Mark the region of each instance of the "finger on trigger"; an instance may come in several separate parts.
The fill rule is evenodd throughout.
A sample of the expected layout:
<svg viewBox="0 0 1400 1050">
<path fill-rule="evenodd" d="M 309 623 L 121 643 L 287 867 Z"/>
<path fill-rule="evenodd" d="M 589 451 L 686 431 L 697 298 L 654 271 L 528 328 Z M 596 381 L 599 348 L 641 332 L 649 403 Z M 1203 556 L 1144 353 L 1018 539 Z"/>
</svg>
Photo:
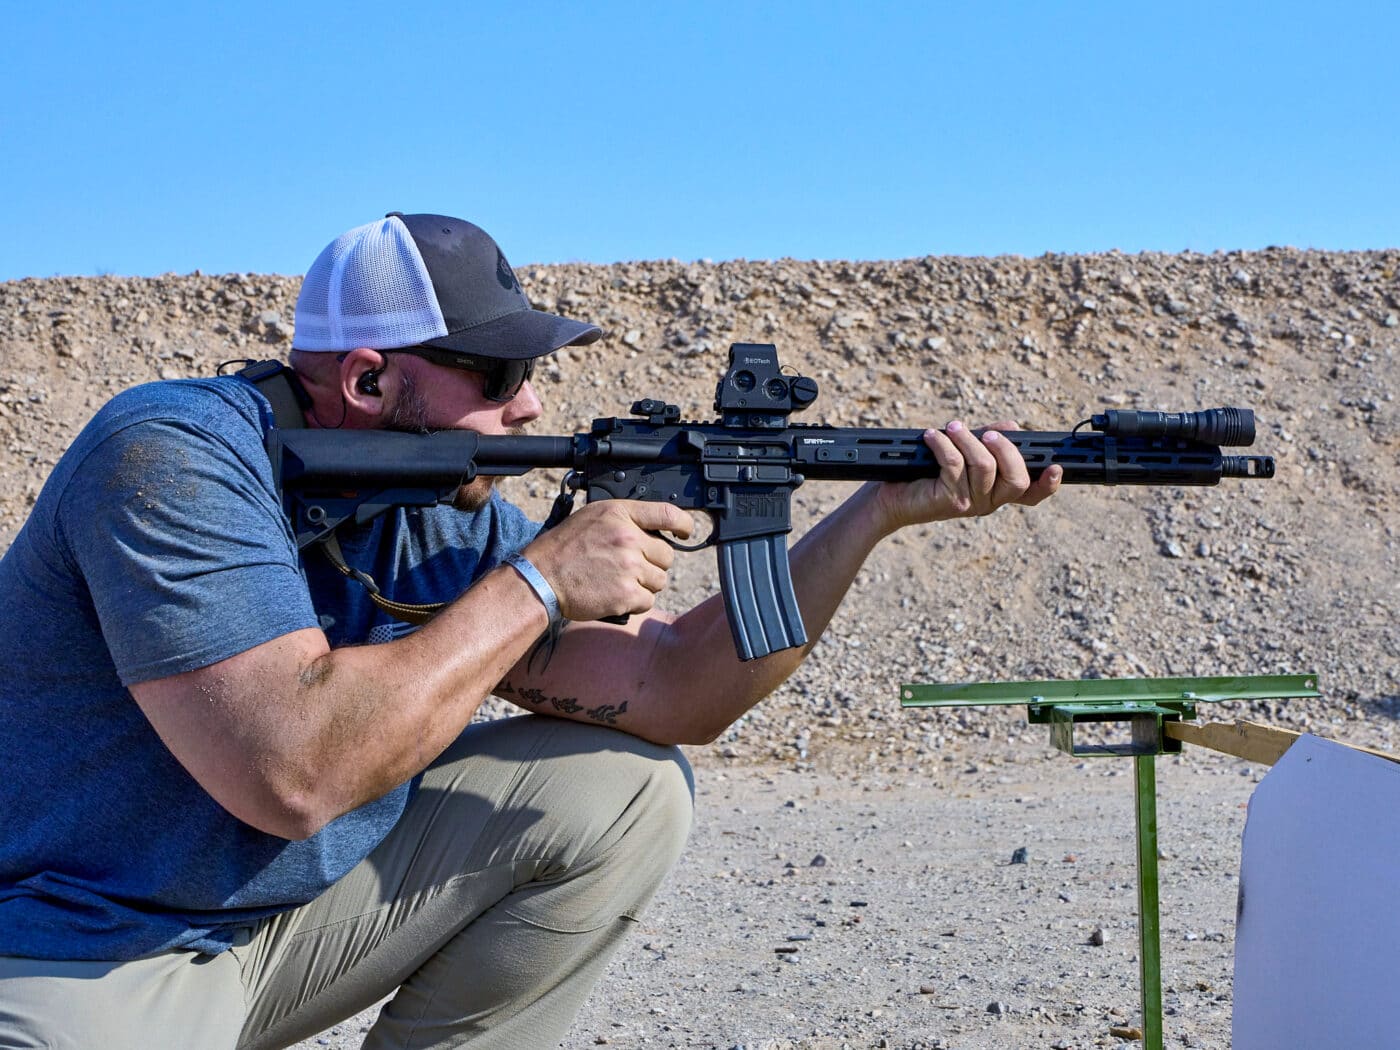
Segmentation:
<svg viewBox="0 0 1400 1050">
<path fill-rule="evenodd" d="M 635 524 L 645 531 L 654 532 L 662 531 L 671 533 L 682 539 L 688 538 L 693 531 L 694 525 L 690 515 L 672 504 L 658 501 L 654 502 L 632 501 L 629 512 Z"/>
</svg>

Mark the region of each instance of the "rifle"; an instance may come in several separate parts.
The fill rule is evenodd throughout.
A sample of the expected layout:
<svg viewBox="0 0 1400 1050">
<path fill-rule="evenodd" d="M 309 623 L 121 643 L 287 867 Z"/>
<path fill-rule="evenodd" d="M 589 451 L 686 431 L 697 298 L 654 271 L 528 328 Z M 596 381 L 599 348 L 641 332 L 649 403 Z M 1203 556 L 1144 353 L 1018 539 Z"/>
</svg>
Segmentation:
<svg viewBox="0 0 1400 1050">
<path fill-rule="evenodd" d="M 463 430 L 427 434 L 271 428 L 265 442 L 299 549 L 333 541 L 335 529 L 346 522 L 364 523 L 391 508 L 450 502 L 456 489 L 478 476 L 511 476 L 542 467 L 568 470 L 546 528 L 568 516 L 576 490 L 591 500 L 619 498 L 659 501 L 710 514 L 714 528 L 704 540 L 689 547 L 670 541 L 681 552 L 715 546 L 723 598 L 739 658 L 746 661 L 807 642 L 789 571 L 786 541 L 792 491 L 809 479 L 906 481 L 936 475 L 939 468 L 920 431 L 789 423 L 789 414 L 809 407 L 818 396 L 815 380 L 783 371 L 773 344 L 732 344 L 728 369 L 717 386 L 715 422 L 682 421 L 677 406 L 650 398 L 633 403 L 631 418 L 595 418 L 590 432 L 566 436 L 485 436 Z M 1220 446 L 1248 446 L 1255 440 L 1253 411 L 1239 407 L 1180 413 L 1112 409 L 1082 422 L 1069 432 L 1010 431 L 1003 435 L 1021 451 L 1033 479 L 1057 463 L 1067 484 L 1203 486 L 1223 478 L 1272 478 L 1272 457 L 1222 455 Z"/>
</svg>

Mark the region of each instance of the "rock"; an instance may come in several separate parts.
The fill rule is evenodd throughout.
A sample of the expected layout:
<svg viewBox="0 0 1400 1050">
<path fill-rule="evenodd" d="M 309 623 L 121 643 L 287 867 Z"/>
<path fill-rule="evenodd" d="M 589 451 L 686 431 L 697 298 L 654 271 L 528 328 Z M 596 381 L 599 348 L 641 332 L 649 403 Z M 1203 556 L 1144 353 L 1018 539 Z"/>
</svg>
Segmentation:
<svg viewBox="0 0 1400 1050">
<path fill-rule="evenodd" d="M 1089 944 L 1095 946 L 1104 946 L 1107 942 L 1108 936 L 1105 930 L 1101 927 L 1096 927 L 1091 933 L 1088 940 Z"/>
<path fill-rule="evenodd" d="M 1009 863 L 1014 865 L 1019 864 L 1027 864 L 1029 855 L 1027 847 L 1019 847 L 1014 850 Z"/>
</svg>

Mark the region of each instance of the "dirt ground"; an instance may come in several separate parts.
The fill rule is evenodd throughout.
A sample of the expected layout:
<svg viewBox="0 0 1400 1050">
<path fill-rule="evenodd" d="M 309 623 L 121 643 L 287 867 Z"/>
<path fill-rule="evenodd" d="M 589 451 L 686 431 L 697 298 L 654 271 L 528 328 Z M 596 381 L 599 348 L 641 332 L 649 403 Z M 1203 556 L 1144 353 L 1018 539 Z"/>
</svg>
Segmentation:
<svg viewBox="0 0 1400 1050">
<path fill-rule="evenodd" d="M 917 1050 L 1004 1050 L 1009 1047 L 1079 1049 L 1126 1044 L 1111 1031 L 1140 1025 L 1132 760 L 1122 758 L 1076 759 L 1048 748 L 1039 726 L 1029 732 L 1008 717 L 1009 739 L 949 746 L 925 763 L 856 777 L 786 767 L 697 768 L 697 824 L 685 856 L 635 934 L 627 941 L 563 1045 L 788 1050 L 889 1047 Z M 1264 768 L 1195 749 L 1158 760 L 1161 933 L 1167 1046 L 1229 1048 L 1235 904 L 1244 805 Z M 369 1012 L 298 1046 L 357 1049 L 374 1014 Z M 909 712 L 907 717 L 937 721 L 937 714 Z M 1026 850 L 1025 864 L 1011 863 L 1018 849 Z"/>
</svg>

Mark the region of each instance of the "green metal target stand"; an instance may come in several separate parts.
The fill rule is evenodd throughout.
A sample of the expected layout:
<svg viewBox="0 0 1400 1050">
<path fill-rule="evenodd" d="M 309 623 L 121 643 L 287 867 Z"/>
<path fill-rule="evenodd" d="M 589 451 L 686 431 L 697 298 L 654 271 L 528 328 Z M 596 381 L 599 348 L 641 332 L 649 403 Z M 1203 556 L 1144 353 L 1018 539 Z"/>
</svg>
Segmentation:
<svg viewBox="0 0 1400 1050">
<path fill-rule="evenodd" d="M 1181 753 L 1183 741 L 1168 734 L 1167 726 L 1196 717 L 1196 705 L 1226 701 L 1319 697 L 1316 675 L 1258 675 L 1251 676 L 992 682 L 957 684 L 907 684 L 901 690 L 902 707 L 950 707 L 1026 705 L 1029 724 L 1049 724 L 1051 745 L 1071 755 L 1086 757 L 1133 757 L 1135 768 L 1136 834 L 1143 1046 L 1148 1050 L 1163 1050 L 1157 812 L 1155 759 L 1160 754 Z M 1089 723 L 1127 723 L 1128 737 L 1118 742 L 1087 742 L 1075 734 Z"/>
</svg>

